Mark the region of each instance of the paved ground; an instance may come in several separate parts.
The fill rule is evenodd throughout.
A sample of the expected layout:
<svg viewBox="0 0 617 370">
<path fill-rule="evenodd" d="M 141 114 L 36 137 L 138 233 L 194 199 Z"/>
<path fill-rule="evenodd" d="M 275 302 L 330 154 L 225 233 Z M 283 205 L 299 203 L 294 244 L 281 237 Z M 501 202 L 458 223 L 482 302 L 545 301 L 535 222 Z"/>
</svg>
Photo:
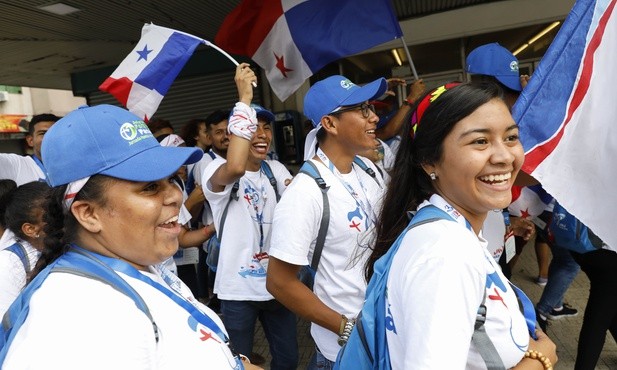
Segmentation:
<svg viewBox="0 0 617 370">
<path fill-rule="evenodd" d="M 577 317 L 565 318 L 558 321 L 553 321 L 548 330 L 548 335 L 557 343 L 559 360 L 554 369 L 573 370 L 578 342 L 578 336 L 586 303 L 588 297 L 589 283 L 585 274 L 580 272 L 566 294 L 565 301 L 580 311 Z M 535 253 L 532 246 L 528 245 L 524 250 L 514 270 L 513 277 L 513 282 L 527 293 L 533 302 L 537 302 L 541 296 L 542 288 L 534 283 L 538 270 L 535 260 Z M 309 331 L 309 324 L 302 320 L 298 320 L 298 338 L 300 353 L 300 370 L 305 368 L 313 353 L 314 347 Z M 596 369 L 601 370 L 610 370 L 617 369 L 617 345 L 609 333 L 603 351 Z M 264 337 L 262 328 L 258 326 L 256 330 L 255 351 L 261 354 L 268 359 L 264 367 L 269 370 L 269 352 L 267 343 Z"/>
</svg>

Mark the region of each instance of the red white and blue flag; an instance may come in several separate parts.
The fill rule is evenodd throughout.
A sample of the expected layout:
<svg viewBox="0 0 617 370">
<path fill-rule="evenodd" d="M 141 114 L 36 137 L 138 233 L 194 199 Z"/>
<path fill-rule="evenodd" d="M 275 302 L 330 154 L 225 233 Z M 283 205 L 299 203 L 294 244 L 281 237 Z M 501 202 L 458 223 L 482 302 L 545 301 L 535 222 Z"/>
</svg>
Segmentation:
<svg viewBox="0 0 617 370">
<path fill-rule="evenodd" d="M 264 69 L 273 90 L 282 102 L 298 89 L 306 79 L 329 63 L 344 57 L 355 54 L 375 46 L 402 36 L 400 27 L 389 0 L 243 0 L 241 4 L 226 17 L 215 39 L 215 43 L 230 53 L 248 56 Z"/>
<path fill-rule="evenodd" d="M 526 160 L 522 169 L 537 178 L 546 190 L 562 205 L 589 227 L 609 245 L 617 247 L 617 235 L 614 231 L 617 196 L 614 188 L 617 183 L 617 167 L 614 160 L 617 156 L 617 104 L 615 100 L 615 87 L 617 83 L 617 70 L 613 61 L 617 53 L 617 18 L 614 11 L 617 0 L 578 0 L 560 30 L 513 109 L 514 119 L 519 123 L 522 142 L 526 152 Z"/>
<path fill-rule="evenodd" d="M 111 75 L 99 86 L 100 90 L 108 92 L 118 99 L 128 110 L 147 121 L 156 111 L 161 101 L 173 82 L 196 48 L 203 40 L 194 36 L 179 31 L 150 24 L 144 24 L 141 38 L 135 47 Z"/>
<path fill-rule="evenodd" d="M 540 215 L 548 209 L 553 197 L 546 192 L 540 185 L 533 185 L 535 186 L 524 187 L 514 186 L 512 189 L 512 201 L 508 209 L 510 215 L 519 217 L 531 220 Z"/>
</svg>

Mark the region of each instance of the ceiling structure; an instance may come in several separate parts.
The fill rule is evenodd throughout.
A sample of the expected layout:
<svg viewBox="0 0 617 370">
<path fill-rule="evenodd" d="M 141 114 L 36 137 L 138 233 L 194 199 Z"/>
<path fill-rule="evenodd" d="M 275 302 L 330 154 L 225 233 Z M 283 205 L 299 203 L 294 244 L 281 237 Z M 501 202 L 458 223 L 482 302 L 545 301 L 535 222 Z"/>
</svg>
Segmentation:
<svg viewBox="0 0 617 370">
<path fill-rule="evenodd" d="M 0 56 L 0 84 L 61 89 L 71 89 L 71 74 L 116 66 L 129 53 L 139 38 L 142 25 L 147 22 L 184 31 L 209 40 L 213 39 L 226 16 L 241 0 L 64 0 L 60 1 L 80 10 L 66 15 L 53 14 L 41 8 L 59 2 L 51 0 L 0 0 Z M 419 74 L 461 67 L 461 50 L 469 50 L 483 43 L 498 41 L 512 51 L 553 21 L 563 19 L 573 4 L 573 0 L 394 0 L 393 4 Z M 361 55 L 348 58 L 344 61 L 369 74 L 389 75 L 392 67 L 397 66 L 390 49 L 400 48 L 400 53 L 406 60 L 400 41 L 378 46 Z M 520 55 L 519 59 L 541 56 L 557 29 Z"/>
</svg>

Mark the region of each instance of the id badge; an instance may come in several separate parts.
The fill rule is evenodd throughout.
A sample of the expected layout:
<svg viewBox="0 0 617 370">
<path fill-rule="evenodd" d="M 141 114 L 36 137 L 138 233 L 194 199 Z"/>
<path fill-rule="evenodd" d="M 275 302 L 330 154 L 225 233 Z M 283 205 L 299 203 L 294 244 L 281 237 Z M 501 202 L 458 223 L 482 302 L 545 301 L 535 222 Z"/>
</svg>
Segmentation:
<svg viewBox="0 0 617 370">
<path fill-rule="evenodd" d="M 505 238 L 505 243 L 506 263 L 507 263 L 515 256 L 516 252 L 516 247 L 514 234 L 513 230 L 510 230 L 506 233 Z"/>
</svg>

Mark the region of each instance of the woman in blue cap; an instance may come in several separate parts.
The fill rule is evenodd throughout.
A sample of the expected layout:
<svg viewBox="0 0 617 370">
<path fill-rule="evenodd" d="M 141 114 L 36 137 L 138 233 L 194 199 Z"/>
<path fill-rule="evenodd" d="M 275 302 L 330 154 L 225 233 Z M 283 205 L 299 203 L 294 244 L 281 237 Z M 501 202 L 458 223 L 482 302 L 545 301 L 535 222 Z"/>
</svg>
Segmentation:
<svg viewBox="0 0 617 370">
<path fill-rule="evenodd" d="M 177 222 L 183 197 L 171 176 L 184 164 L 197 162 L 204 154 L 199 148 L 161 147 L 141 119 L 123 109 L 107 105 L 76 109 L 61 120 L 47 133 L 42 152 L 47 164 L 48 179 L 53 188 L 47 211 L 45 247 L 28 286 L 9 311 L 14 327 L 4 338 L 10 343 L 0 347 L 0 363 L 3 369 L 219 369 L 241 369 L 245 366 L 228 344 L 226 331 L 217 315 L 198 302 L 183 283 L 159 264 L 176 253 L 181 225 Z"/>
</svg>

